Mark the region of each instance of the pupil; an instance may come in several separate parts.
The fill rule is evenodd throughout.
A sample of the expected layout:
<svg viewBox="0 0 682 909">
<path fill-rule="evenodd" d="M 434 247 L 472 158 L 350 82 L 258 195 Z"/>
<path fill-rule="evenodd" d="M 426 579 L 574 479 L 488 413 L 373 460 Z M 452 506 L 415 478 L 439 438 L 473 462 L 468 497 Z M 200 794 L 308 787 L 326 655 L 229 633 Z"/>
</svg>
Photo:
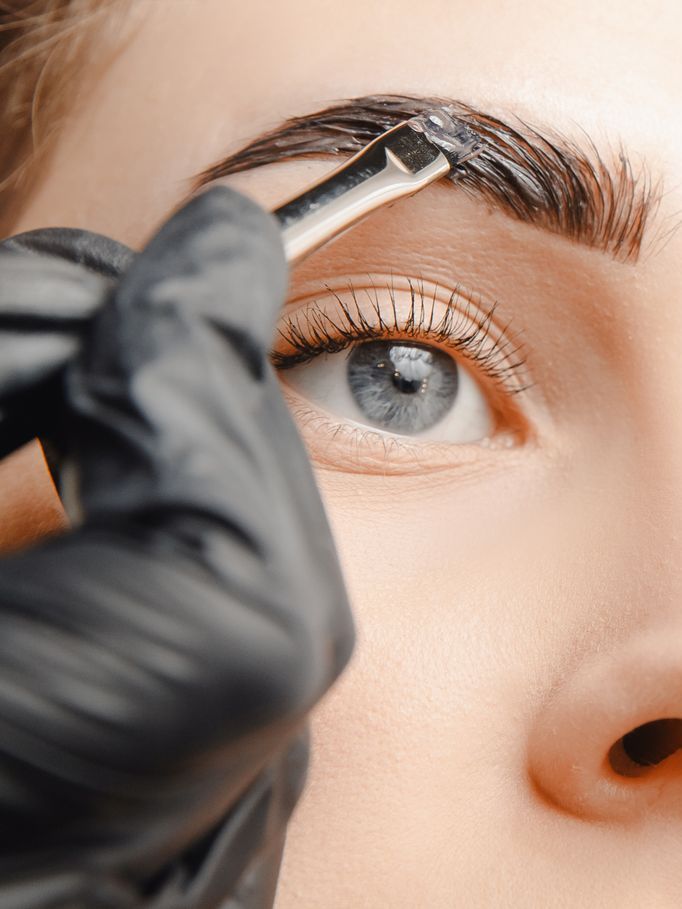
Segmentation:
<svg viewBox="0 0 682 909">
<path fill-rule="evenodd" d="M 388 355 L 392 372 L 392 378 L 393 384 L 397 391 L 404 394 L 414 394 L 418 392 L 425 392 L 428 386 L 431 369 L 432 352 L 426 348 L 395 344 L 390 347 Z"/>
<path fill-rule="evenodd" d="M 458 390 L 458 378 L 457 365 L 451 357 L 436 348 L 412 342 L 371 341 L 356 345 L 348 357 L 348 379 L 351 392 L 364 417 L 376 426 L 408 434 L 416 433 L 429 428 L 443 418 L 453 404 Z"/>
<path fill-rule="evenodd" d="M 416 380 L 404 377 L 398 370 L 393 372 L 393 383 L 395 388 L 400 392 L 404 394 L 414 394 L 420 391 L 424 391 L 427 385 L 427 380 Z"/>
</svg>

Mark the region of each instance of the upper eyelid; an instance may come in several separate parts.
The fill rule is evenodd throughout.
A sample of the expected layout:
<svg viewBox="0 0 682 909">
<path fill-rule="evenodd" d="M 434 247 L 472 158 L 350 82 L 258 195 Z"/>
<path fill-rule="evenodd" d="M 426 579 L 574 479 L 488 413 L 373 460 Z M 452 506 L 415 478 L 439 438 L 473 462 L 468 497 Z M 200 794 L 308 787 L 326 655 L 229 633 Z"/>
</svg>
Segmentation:
<svg viewBox="0 0 682 909">
<path fill-rule="evenodd" d="M 510 332 L 511 320 L 507 320 L 503 327 L 494 322 L 496 303 L 483 308 L 470 291 L 465 295 L 462 286 L 450 291 L 444 314 L 439 318 L 434 318 L 435 304 L 443 306 L 445 301 L 437 299 L 437 285 L 433 285 L 433 296 L 425 291 L 425 283 L 407 278 L 411 299 L 410 318 L 405 322 L 398 319 L 394 296 L 396 287 L 371 284 L 374 299 L 368 292 L 367 299 L 374 311 L 379 326 L 374 325 L 363 316 L 357 296 L 359 291 L 371 291 L 368 287 L 357 288 L 350 278 L 342 289 L 350 292 L 353 303 L 350 313 L 339 295 L 329 288 L 330 295 L 334 296 L 346 321 L 347 335 L 319 306 L 319 294 L 298 302 L 301 313 L 307 321 L 308 337 L 290 313 L 283 316 L 288 333 L 283 337 L 299 354 L 298 358 L 273 350 L 273 362 L 281 368 L 287 368 L 313 358 L 333 346 L 333 340 L 338 338 L 338 350 L 359 340 L 379 337 L 378 327 L 385 337 L 396 335 L 418 338 L 430 336 L 434 342 L 438 341 L 455 350 L 509 394 L 517 394 L 528 390 L 533 384 L 525 369 L 526 362 L 524 345 L 518 343 L 521 331 Z M 378 298 L 379 289 L 388 292 L 393 307 L 382 306 Z M 462 334 L 468 324 L 469 337 Z M 490 343 L 488 348 L 483 347 L 487 339 Z M 521 352 L 515 361 L 510 358 Z M 430 315 L 425 311 L 432 306 Z M 475 309 L 478 319 L 472 314 Z"/>
</svg>

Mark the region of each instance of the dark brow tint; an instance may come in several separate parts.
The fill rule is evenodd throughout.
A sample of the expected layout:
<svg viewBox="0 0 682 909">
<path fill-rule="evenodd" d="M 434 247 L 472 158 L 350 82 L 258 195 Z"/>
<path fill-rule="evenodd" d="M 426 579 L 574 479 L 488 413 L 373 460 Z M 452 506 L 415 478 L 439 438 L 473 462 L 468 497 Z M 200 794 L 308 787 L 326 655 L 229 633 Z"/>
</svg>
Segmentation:
<svg viewBox="0 0 682 909">
<path fill-rule="evenodd" d="M 583 149 L 563 136 L 544 134 L 517 118 L 513 125 L 464 103 L 436 97 L 381 95 L 352 99 L 308 115 L 292 118 L 197 175 L 193 187 L 195 191 L 213 180 L 256 167 L 292 158 L 354 153 L 390 127 L 426 109 L 446 104 L 455 106 L 458 116 L 484 140 L 485 150 L 453 176 L 457 186 L 515 218 L 601 250 L 625 261 L 636 259 L 641 248 L 648 219 L 655 208 L 660 195 L 643 164 L 636 175 L 624 150 L 619 148 L 608 165 L 588 138 Z"/>
</svg>

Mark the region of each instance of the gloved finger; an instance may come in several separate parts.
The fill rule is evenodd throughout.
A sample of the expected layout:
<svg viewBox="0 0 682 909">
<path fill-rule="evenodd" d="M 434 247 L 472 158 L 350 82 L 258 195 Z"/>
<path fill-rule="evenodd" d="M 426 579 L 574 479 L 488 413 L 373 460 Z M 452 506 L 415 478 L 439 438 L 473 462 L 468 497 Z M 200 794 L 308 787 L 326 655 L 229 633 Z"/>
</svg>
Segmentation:
<svg viewBox="0 0 682 909">
<path fill-rule="evenodd" d="M 85 519 L 80 530 L 3 564 L 0 576 L 0 749 L 5 774 L 4 809 L 13 843 L 37 833 L 66 842 L 65 825 L 78 842 L 104 818 L 133 856 L 152 862 L 216 819 L 264 766 L 346 664 L 355 635 L 330 534 L 308 462 L 266 357 L 275 318 L 283 297 L 286 271 L 276 222 L 247 200 L 221 187 L 194 200 L 171 220 L 133 264 L 93 321 L 86 347 L 65 372 L 61 440 L 78 475 Z M 37 790 L 45 795 L 38 805 L 31 795 Z"/>
<path fill-rule="evenodd" d="M 309 733 L 307 728 L 289 743 L 266 769 L 238 798 L 226 817 L 193 846 L 190 856 L 181 855 L 169 862 L 153 888 L 145 887 L 147 900 L 142 897 L 140 884 L 127 870 L 120 854 L 110 847 L 106 853 L 92 857 L 80 851 L 75 862 L 67 865 L 56 856 L 45 855 L 39 866 L 17 867 L 16 863 L 6 864 L 0 855 L 0 905 L 5 909 L 72 909 L 77 906 L 107 909 L 141 909 L 143 904 L 151 909 L 175 909 L 219 906 L 223 909 L 241 909 L 273 906 L 287 824 L 303 789 L 309 758 Z"/>
<path fill-rule="evenodd" d="M 33 438 L 57 411 L 55 379 L 79 347 L 90 320 L 110 291 L 118 269 L 123 269 L 135 255 L 126 247 L 98 234 L 72 229 L 51 228 L 32 231 L 10 238 L 0 244 L 0 458 Z"/>
<path fill-rule="evenodd" d="M 132 261 L 135 254 L 127 247 L 99 234 L 75 229 L 50 228 L 32 231 L 9 238 L 0 244 L 0 400 L 43 379 L 66 363 L 78 348 L 78 342 L 95 312 L 99 309 L 114 285 L 114 281 Z"/>
<path fill-rule="evenodd" d="M 327 644 L 308 648 L 318 664 L 299 668 L 307 680 L 309 704 L 326 689 L 347 659 L 347 605 L 339 606 L 340 573 L 332 541 L 305 451 L 282 396 L 268 357 L 277 316 L 284 299 L 287 273 L 278 223 L 251 201 L 226 187 L 217 187 L 196 198 L 170 219 L 124 275 L 109 304 L 98 314 L 84 359 L 67 373 L 68 418 L 63 425 L 80 450 L 76 458 L 81 503 L 87 520 L 101 522 L 122 518 L 163 525 L 166 537 L 182 522 L 177 535 L 196 549 L 208 569 L 221 576 L 224 559 L 205 543 L 207 534 L 239 541 L 242 559 L 257 557 L 268 569 L 253 576 L 253 594 L 264 603 L 276 588 L 278 601 L 300 603 L 315 592 L 317 607 L 295 617 L 318 644 L 322 638 Z M 339 642 L 339 649 L 329 651 L 329 642 Z"/>
<path fill-rule="evenodd" d="M 239 798 L 215 830 L 208 834 L 203 845 L 201 859 L 196 861 L 192 873 L 181 863 L 168 870 L 164 891 L 158 894 L 159 905 L 180 906 L 219 906 L 223 909 L 242 909 L 246 907 L 269 907 L 273 905 L 284 845 L 287 823 L 303 789 L 309 758 L 309 729 L 305 730 L 294 738 Z M 226 894 L 231 894 L 231 899 L 225 902 Z"/>
<path fill-rule="evenodd" d="M 84 503 L 91 514 L 101 508 L 109 513 L 162 507 L 165 491 L 170 491 L 173 508 L 184 479 L 192 484 L 191 498 L 225 473 L 222 458 L 228 438 L 233 450 L 237 426 L 246 428 L 253 418 L 248 406 L 262 395 L 269 344 L 286 286 L 286 268 L 276 222 L 255 204 L 222 186 L 192 200 L 168 221 L 120 281 L 108 306 L 99 314 L 89 338 L 87 354 L 67 377 L 66 395 L 70 438 L 76 439 L 85 456 L 81 468 Z M 179 475 L 174 464 L 171 490 L 164 490 L 165 463 L 180 450 L 201 450 L 205 469 L 212 455 L 210 476 L 187 470 Z M 143 488 L 139 485 L 138 469 L 143 473 Z M 104 432 L 107 443 L 98 446 Z M 98 448 L 96 459 L 88 454 Z"/>
<path fill-rule="evenodd" d="M 71 262 L 88 272 L 105 278 L 116 279 L 130 266 L 135 254 L 128 246 L 102 234 L 82 229 L 57 227 L 36 229 L 18 234 L 6 239 L 0 246 L 0 250 L 26 252 L 42 258 L 49 256 Z"/>
</svg>

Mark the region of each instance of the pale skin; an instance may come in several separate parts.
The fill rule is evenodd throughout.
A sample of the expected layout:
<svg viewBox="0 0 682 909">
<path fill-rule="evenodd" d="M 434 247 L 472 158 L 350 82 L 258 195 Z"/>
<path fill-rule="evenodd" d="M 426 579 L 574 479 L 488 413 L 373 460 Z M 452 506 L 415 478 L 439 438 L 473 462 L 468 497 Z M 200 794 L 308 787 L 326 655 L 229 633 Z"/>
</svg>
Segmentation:
<svg viewBox="0 0 682 909">
<path fill-rule="evenodd" d="M 500 305 L 523 336 L 533 387 L 507 407 L 525 427 L 512 446 L 455 445 L 437 471 L 426 448 L 385 469 L 369 458 L 353 471 L 307 427 L 304 432 L 335 534 L 356 618 L 359 643 L 345 673 L 312 715 L 313 755 L 307 788 L 290 825 L 276 905 L 278 909 L 480 906 L 677 907 L 682 901 L 682 758 L 679 752 L 637 777 L 616 774 L 606 758 L 613 743 L 640 724 L 682 715 L 682 268 L 682 232 L 670 231 L 682 206 L 682 69 L 678 4 L 497 2 L 347 3 L 227 3 L 222 0 L 136 2 L 131 33 L 116 58 L 95 64 L 78 107 L 11 232 L 56 224 L 97 230 L 138 248 L 190 189 L 190 177 L 266 128 L 344 98 L 386 92 L 446 95 L 578 137 L 586 130 L 604 154 L 620 141 L 662 181 L 665 194 L 638 261 L 626 263 L 504 216 L 454 191 L 435 187 L 376 216 L 292 274 L 292 302 L 353 275 L 405 275 L 452 287 L 459 282 Z M 36 450 L 23 454 L 33 485 L 25 488 L 14 463 L 0 467 L 3 488 L 27 489 L 10 510 L 26 522 L 6 535 L 5 544 L 60 524 L 58 503 Z M 227 180 L 269 208 L 330 167 L 328 160 L 276 165 Z"/>
</svg>

